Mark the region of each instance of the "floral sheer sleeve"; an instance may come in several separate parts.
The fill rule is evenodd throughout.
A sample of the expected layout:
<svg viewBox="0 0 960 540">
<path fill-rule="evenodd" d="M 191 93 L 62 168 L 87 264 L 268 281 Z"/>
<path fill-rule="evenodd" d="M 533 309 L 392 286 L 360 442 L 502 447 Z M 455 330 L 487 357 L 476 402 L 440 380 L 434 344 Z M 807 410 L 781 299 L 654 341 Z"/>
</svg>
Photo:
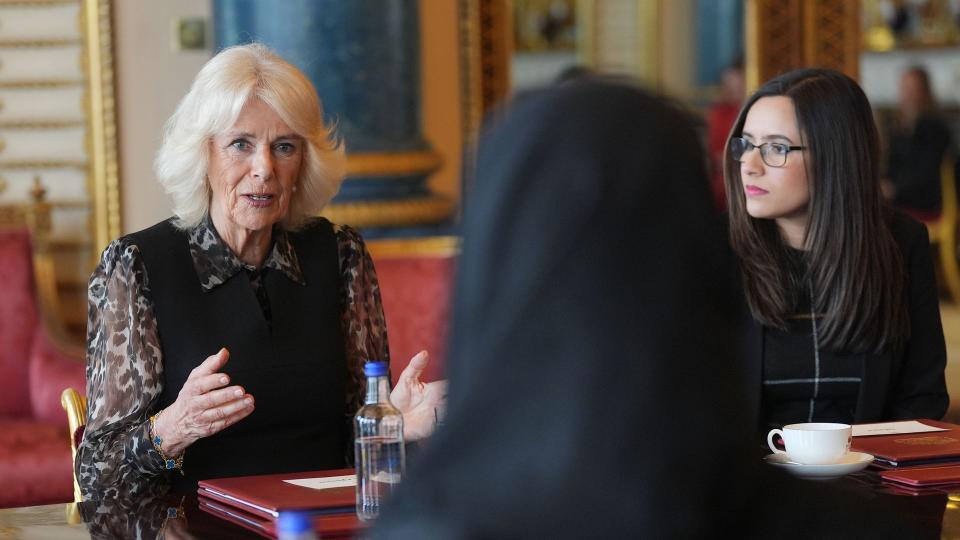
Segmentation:
<svg viewBox="0 0 960 540">
<path fill-rule="evenodd" d="M 108 246 L 90 280 L 88 289 L 87 382 L 87 423 L 82 442 L 78 448 L 76 464 L 78 482 L 85 499 L 134 495 L 144 492 L 164 474 L 163 462 L 149 440 L 149 419 L 163 383 L 161 356 L 156 322 L 149 294 L 145 268 L 137 247 L 122 237 Z"/>
<path fill-rule="evenodd" d="M 365 388 L 365 378 L 363 374 L 363 364 L 368 360 L 390 361 L 387 334 L 378 281 L 372 260 L 359 233 L 348 226 L 334 225 L 340 251 L 341 277 L 341 325 L 345 340 L 348 371 L 347 409 L 351 416 L 363 403 Z"/>
</svg>

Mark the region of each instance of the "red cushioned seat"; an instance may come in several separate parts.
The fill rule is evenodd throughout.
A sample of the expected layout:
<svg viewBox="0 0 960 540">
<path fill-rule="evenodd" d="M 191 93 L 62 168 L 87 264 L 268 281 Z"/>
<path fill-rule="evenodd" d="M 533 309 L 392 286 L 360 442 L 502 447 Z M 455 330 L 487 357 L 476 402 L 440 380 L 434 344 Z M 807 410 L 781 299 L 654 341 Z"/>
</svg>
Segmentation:
<svg viewBox="0 0 960 540">
<path fill-rule="evenodd" d="M 73 494 L 70 439 L 66 429 L 63 425 L 6 417 L 0 420 L 0 507 L 48 504 L 72 501 Z"/>
</svg>

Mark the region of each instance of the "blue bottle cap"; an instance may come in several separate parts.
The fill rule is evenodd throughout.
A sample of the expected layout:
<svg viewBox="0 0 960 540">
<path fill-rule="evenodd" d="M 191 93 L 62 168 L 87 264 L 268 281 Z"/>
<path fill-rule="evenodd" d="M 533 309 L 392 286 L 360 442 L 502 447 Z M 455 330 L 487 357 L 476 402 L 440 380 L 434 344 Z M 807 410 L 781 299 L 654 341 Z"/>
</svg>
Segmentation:
<svg viewBox="0 0 960 540">
<path fill-rule="evenodd" d="M 278 532 L 294 535 L 312 531 L 312 524 L 308 516 L 303 513 L 297 512 L 281 512 L 278 519 Z"/>
<path fill-rule="evenodd" d="M 364 372 L 365 376 L 369 377 L 373 377 L 386 376 L 388 371 L 387 362 L 369 361 L 364 366 Z"/>
</svg>

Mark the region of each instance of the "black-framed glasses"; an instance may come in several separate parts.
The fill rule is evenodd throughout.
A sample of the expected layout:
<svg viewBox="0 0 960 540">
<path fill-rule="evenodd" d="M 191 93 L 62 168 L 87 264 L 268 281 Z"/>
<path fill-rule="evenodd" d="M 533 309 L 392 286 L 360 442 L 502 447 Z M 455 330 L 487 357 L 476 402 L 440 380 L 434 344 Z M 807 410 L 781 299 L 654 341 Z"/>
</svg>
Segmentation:
<svg viewBox="0 0 960 540">
<path fill-rule="evenodd" d="M 733 159 L 740 162 L 744 161 L 744 156 L 755 148 L 760 150 L 761 159 L 767 165 L 771 167 L 782 167 L 786 164 L 787 156 L 791 151 L 802 150 L 806 148 L 805 146 L 794 146 L 778 142 L 768 142 L 757 145 L 741 137 L 732 137 L 729 143 L 729 151 Z"/>
</svg>

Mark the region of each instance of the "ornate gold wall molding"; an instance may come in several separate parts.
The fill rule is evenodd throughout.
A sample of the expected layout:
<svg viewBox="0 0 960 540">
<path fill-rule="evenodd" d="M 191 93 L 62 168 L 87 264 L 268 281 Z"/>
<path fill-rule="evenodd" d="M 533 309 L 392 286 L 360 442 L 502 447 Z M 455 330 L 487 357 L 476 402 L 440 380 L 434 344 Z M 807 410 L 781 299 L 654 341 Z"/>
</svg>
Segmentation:
<svg viewBox="0 0 960 540">
<path fill-rule="evenodd" d="M 861 40 L 860 33 L 860 2 L 845 0 L 808 0 L 804 5 L 804 30 L 805 60 L 813 65 L 835 69 L 843 72 L 856 79 L 859 75 L 859 61 Z"/>
<path fill-rule="evenodd" d="M 425 225 L 439 223 L 449 218 L 454 212 L 455 204 L 452 199 L 438 195 L 428 197 L 390 201 L 385 200 L 354 202 L 331 204 L 320 213 L 332 222 L 364 228 Z"/>
<path fill-rule="evenodd" d="M 461 77 L 461 117 L 465 146 L 469 148 L 474 135 L 482 120 L 483 111 L 480 96 L 480 84 L 481 70 L 478 62 L 480 46 L 478 6 L 477 0 L 460 0 L 459 7 L 459 26 Z"/>
<path fill-rule="evenodd" d="M 468 138 L 477 132 L 484 115 L 511 93 L 510 64 L 513 44 L 511 3 L 507 0 L 460 0 L 462 41 L 462 64 L 464 68 L 463 93 L 462 99 L 464 106 L 464 130 Z"/>
<path fill-rule="evenodd" d="M 88 138 L 90 162 L 89 179 L 93 204 L 93 239 L 98 249 L 107 245 L 110 240 L 119 236 L 121 227 L 119 178 L 117 149 L 111 16 L 111 0 L 83 0 L 83 18 L 85 42 L 85 61 L 88 80 L 87 89 L 90 127 Z"/>
<path fill-rule="evenodd" d="M 60 79 L 56 80 L 50 79 L 41 80 L 36 80 L 0 81 L 0 89 L 46 88 L 59 88 L 64 87 L 79 86 L 84 84 L 84 80 L 74 79 Z"/>
<path fill-rule="evenodd" d="M 757 87 L 764 81 L 780 73 L 801 67 L 803 63 L 802 40 L 802 0 L 747 0 L 747 36 L 746 53 L 748 86 L 752 89 Z"/>
<path fill-rule="evenodd" d="M 385 176 L 421 174 L 428 174 L 439 168 L 443 162 L 442 157 L 437 153 L 431 150 L 415 152 L 358 153 L 351 153 L 347 155 L 347 172 L 349 176 Z"/>
<path fill-rule="evenodd" d="M 481 97 L 484 110 L 489 110 L 502 101 L 510 92 L 511 85 L 510 76 L 510 60 L 513 49 L 513 38 L 512 5 L 504 0 L 479 0 L 480 9 L 479 14 L 480 43 Z"/>
<path fill-rule="evenodd" d="M 433 194 L 409 199 L 374 199 L 332 203 L 322 211 L 322 215 L 334 222 L 363 228 L 384 227 L 404 227 L 435 224 L 447 220 L 453 215 L 456 205 L 451 198 Z M 431 150 L 412 152 L 357 153 L 347 155 L 347 183 L 354 177 L 366 177 L 381 178 L 391 181 L 419 175 L 428 175 L 442 165 L 442 156 Z"/>
<path fill-rule="evenodd" d="M 0 39 L 0 48 L 31 48 L 60 47 L 76 45 L 81 45 L 81 40 L 76 38 L 52 38 L 50 39 Z"/>
<path fill-rule="evenodd" d="M 433 236 L 435 237 L 373 239 L 366 243 L 369 252 L 373 258 L 394 257 L 424 257 L 455 256 L 459 254 L 461 242 L 460 237 L 454 236 Z"/>
<path fill-rule="evenodd" d="M 8 161 L 0 161 L 0 170 L 9 169 L 54 169 L 67 168 L 86 169 L 89 164 L 87 161 L 61 160 L 12 160 Z"/>
<path fill-rule="evenodd" d="M 763 82 L 784 72 L 802 67 L 826 67 L 840 70 L 856 79 L 859 74 L 860 30 L 860 2 L 851 0 L 747 0 L 746 43 L 747 84 L 753 90 Z"/>
<path fill-rule="evenodd" d="M 62 119 L 55 119 L 53 120 L 20 120 L 0 121 L 0 129 L 55 129 L 85 127 L 86 123 L 82 120 Z"/>
<path fill-rule="evenodd" d="M 0 6 L 20 6 L 39 7 L 57 5 L 62 5 L 73 4 L 77 0 L 0 0 Z"/>
</svg>

